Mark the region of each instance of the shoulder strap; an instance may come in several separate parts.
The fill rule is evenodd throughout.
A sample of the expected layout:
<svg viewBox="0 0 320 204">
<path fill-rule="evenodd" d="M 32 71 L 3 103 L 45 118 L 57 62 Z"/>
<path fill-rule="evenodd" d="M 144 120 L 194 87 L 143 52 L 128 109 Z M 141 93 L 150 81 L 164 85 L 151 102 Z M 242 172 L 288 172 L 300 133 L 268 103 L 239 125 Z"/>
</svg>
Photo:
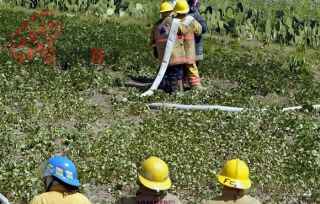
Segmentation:
<svg viewBox="0 0 320 204">
<path fill-rule="evenodd" d="M 191 22 L 195 19 L 193 16 L 190 15 L 186 16 L 186 17 L 183 22 L 186 26 L 189 26 Z"/>
</svg>

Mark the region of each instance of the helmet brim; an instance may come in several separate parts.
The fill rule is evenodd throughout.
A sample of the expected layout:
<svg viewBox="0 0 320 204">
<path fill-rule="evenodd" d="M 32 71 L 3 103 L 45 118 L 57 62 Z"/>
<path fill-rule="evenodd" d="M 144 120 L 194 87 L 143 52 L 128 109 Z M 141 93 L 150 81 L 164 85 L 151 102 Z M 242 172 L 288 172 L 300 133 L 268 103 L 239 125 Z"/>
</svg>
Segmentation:
<svg viewBox="0 0 320 204">
<path fill-rule="evenodd" d="M 53 175 L 53 177 L 57 178 L 59 181 L 63 181 L 62 182 L 72 186 L 79 187 L 81 186 L 81 183 L 76 179 L 68 179 L 68 178 L 57 175 Z"/>
<path fill-rule="evenodd" d="M 146 187 L 150 189 L 161 191 L 159 190 L 166 190 L 170 188 L 171 186 L 171 182 L 170 178 L 168 178 L 163 182 L 159 183 L 161 182 L 156 182 L 150 181 L 146 179 L 139 174 L 138 175 L 139 181 Z"/>
<path fill-rule="evenodd" d="M 175 13 L 180 14 L 187 14 L 189 11 L 189 9 L 185 9 L 187 10 L 181 10 L 175 11 Z"/>
<path fill-rule="evenodd" d="M 218 181 L 223 185 L 234 188 L 241 189 L 247 189 L 251 187 L 251 183 L 250 179 L 246 180 L 236 180 L 229 177 L 223 176 L 219 174 L 218 177 Z"/>
<path fill-rule="evenodd" d="M 164 11 L 160 11 L 159 14 L 166 12 L 173 12 L 173 10 L 162 10 Z"/>
</svg>

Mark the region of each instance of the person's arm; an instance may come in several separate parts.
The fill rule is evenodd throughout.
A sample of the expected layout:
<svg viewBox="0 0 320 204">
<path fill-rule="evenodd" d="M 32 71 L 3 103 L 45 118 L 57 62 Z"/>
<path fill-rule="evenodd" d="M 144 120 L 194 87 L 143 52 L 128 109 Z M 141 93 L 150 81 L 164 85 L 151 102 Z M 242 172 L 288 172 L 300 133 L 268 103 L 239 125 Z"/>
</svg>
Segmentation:
<svg viewBox="0 0 320 204">
<path fill-rule="evenodd" d="M 193 31 L 194 31 L 194 35 L 197 36 L 201 35 L 202 31 L 202 27 L 200 23 L 196 20 L 193 20 L 190 26 L 191 26 Z"/>
<path fill-rule="evenodd" d="M 208 28 L 207 30 L 207 26 L 206 22 L 199 13 L 196 12 L 194 16 L 197 21 L 199 22 L 202 27 L 202 33 L 203 35 L 206 31 L 207 33 Z"/>
<path fill-rule="evenodd" d="M 189 30 L 188 25 L 187 27 L 184 23 L 180 22 L 178 30 L 178 34 L 185 35 L 189 33 Z"/>
<path fill-rule="evenodd" d="M 150 35 L 150 46 L 154 48 L 155 50 L 156 47 L 155 36 L 152 28 Z"/>
</svg>

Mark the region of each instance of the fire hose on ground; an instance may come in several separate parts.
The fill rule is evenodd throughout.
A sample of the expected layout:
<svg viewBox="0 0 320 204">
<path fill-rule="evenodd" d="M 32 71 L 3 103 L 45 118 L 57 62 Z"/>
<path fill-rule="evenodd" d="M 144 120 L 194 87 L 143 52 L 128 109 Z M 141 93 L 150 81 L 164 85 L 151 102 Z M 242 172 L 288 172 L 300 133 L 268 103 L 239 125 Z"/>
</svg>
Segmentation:
<svg viewBox="0 0 320 204">
<path fill-rule="evenodd" d="M 188 110 L 214 110 L 214 109 L 223 111 L 234 112 L 239 112 L 248 110 L 250 109 L 246 109 L 237 107 L 232 107 L 216 105 L 186 105 L 182 104 L 164 103 L 152 103 L 147 105 L 152 109 L 158 109 L 162 107 L 168 108 L 172 108 Z M 284 108 L 283 107 L 282 112 L 292 110 L 303 109 L 303 107 L 301 106 L 294 106 L 296 107 L 292 107 Z M 315 104 L 317 105 L 313 105 L 312 108 L 316 109 L 320 108 L 320 104 Z M 263 108 L 262 111 L 267 109 Z"/>
<path fill-rule="evenodd" d="M 5 197 L 0 193 L 0 203 L 9 204 L 10 204 L 7 198 Z"/>
</svg>

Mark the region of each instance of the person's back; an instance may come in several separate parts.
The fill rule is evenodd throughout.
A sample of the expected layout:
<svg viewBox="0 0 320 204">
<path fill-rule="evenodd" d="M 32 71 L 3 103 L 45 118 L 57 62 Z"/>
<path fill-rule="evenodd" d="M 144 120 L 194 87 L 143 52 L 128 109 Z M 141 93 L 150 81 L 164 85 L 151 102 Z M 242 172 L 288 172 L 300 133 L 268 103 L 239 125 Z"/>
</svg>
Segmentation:
<svg viewBox="0 0 320 204">
<path fill-rule="evenodd" d="M 145 160 L 138 170 L 138 176 L 137 183 L 140 187 L 135 196 L 127 197 L 123 197 L 117 200 L 115 204 L 153 204 L 157 203 L 166 204 L 181 204 L 181 201 L 177 197 L 166 192 L 171 186 L 171 181 L 169 175 L 169 171 L 166 163 L 160 159 L 156 157 L 151 157 Z"/>
<path fill-rule="evenodd" d="M 161 19 L 155 23 L 152 29 L 150 36 L 150 44 L 154 49 L 154 54 L 158 59 L 159 63 L 159 67 L 158 72 L 162 65 L 167 67 L 164 78 L 161 83 L 161 89 L 172 94 L 178 93 L 178 83 L 182 75 L 182 69 L 180 65 L 186 63 L 185 49 L 184 48 L 182 35 L 186 34 L 189 29 L 179 21 L 177 19 L 173 20 L 172 16 L 174 16 L 173 7 L 169 2 L 165 2 L 161 4 L 159 13 L 161 14 Z M 168 59 L 164 59 L 164 56 L 171 57 Z"/>
<path fill-rule="evenodd" d="M 79 193 L 79 188 L 81 185 L 77 178 L 77 170 L 73 162 L 69 159 L 63 156 L 56 156 L 51 158 L 46 162 L 44 163 L 46 166 L 38 168 L 44 171 L 44 177 L 45 175 L 44 184 L 45 192 L 35 197 L 29 204 L 74 204 L 72 203 L 81 204 L 92 204 L 83 194 Z"/>
<path fill-rule="evenodd" d="M 202 28 L 199 22 L 198 22 L 193 18 L 189 24 L 188 22 L 188 31 L 184 36 L 184 47 L 186 55 L 186 64 L 192 64 L 196 63 L 195 41 L 195 36 L 199 36 L 201 34 L 202 30 Z M 175 17 L 181 19 L 181 22 L 184 23 L 187 21 L 188 16 L 185 14 L 179 14 Z"/>
<path fill-rule="evenodd" d="M 222 194 L 211 199 L 205 202 L 205 204 L 224 204 L 228 203 L 245 204 L 262 204 L 258 200 L 248 195 L 245 195 L 245 189 L 249 189 L 251 186 L 251 181 L 249 178 L 249 169 L 247 165 L 239 159 L 234 159 L 227 162 L 220 173 L 218 175 L 218 181 L 223 185 Z"/>
<path fill-rule="evenodd" d="M 177 14 L 176 18 L 180 19 L 182 23 L 188 27 L 188 31 L 183 37 L 184 51 L 185 49 L 186 57 L 185 71 L 184 75 L 187 75 L 189 84 L 191 89 L 197 90 L 201 91 L 206 89 L 201 85 L 200 78 L 200 77 L 196 63 L 195 40 L 195 36 L 196 36 L 200 35 L 202 31 L 202 27 L 201 26 L 192 16 L 188 16 L 189 8 L 189 7 L 188 3 L 184 0 L 178 0 L 176 4 L 175 3 L 175 8 L 174 10 Z M 182 82 L 181 80 L 179 83 L 179 89 L 181 90 L 183 89 Z"/>
<path fill-rule="evenodd" d="M 261 204 L 258 200 L 248 195 L 245 195 L 244 190 L 237 189 L 224 187 L 222 191 L 222 195 L 216 197 L 210 200 L 206 201 L 206 204 L 224 204 L 228 203 L 245 204 Z"/>
<path fill-rule="evenodd" d="M 152 31 L 150 37 L 150 42 L 152 42 L 152 46 L 156 46 L 155 49 L 157 49 L 159 65 L 161 65 L 166 49 L 168 38 L 172 23 L 173 20 L 172 15 L 170 15 L 166 17 L 162 19 L 161 19 L 155 23 Z M 171 54 L 170 59 L 168 66 L 170 66 L 180 64 L 184 64 L 186 61 L 185 56 L 185 52 L 183 46 L 183 40 L 180 36 L 180 39 L 178 34 Z M 181 30 L 181 25 L 179 28 L 179 33 Z M 184 32 L 188 30 L 183 28 Z"/>
<path fill-rule="evenodd" d="M 91 202 L 83 195 L 75 191 L 70 190 L 66 188 L 62 185 L 57 185 L 51 187 L 49 192 L 46 192 L 39 195 L 32 200 L 30 204 L 67 204 L 71 203 L 78 204 L 88 204 Z"/>
</svg>

